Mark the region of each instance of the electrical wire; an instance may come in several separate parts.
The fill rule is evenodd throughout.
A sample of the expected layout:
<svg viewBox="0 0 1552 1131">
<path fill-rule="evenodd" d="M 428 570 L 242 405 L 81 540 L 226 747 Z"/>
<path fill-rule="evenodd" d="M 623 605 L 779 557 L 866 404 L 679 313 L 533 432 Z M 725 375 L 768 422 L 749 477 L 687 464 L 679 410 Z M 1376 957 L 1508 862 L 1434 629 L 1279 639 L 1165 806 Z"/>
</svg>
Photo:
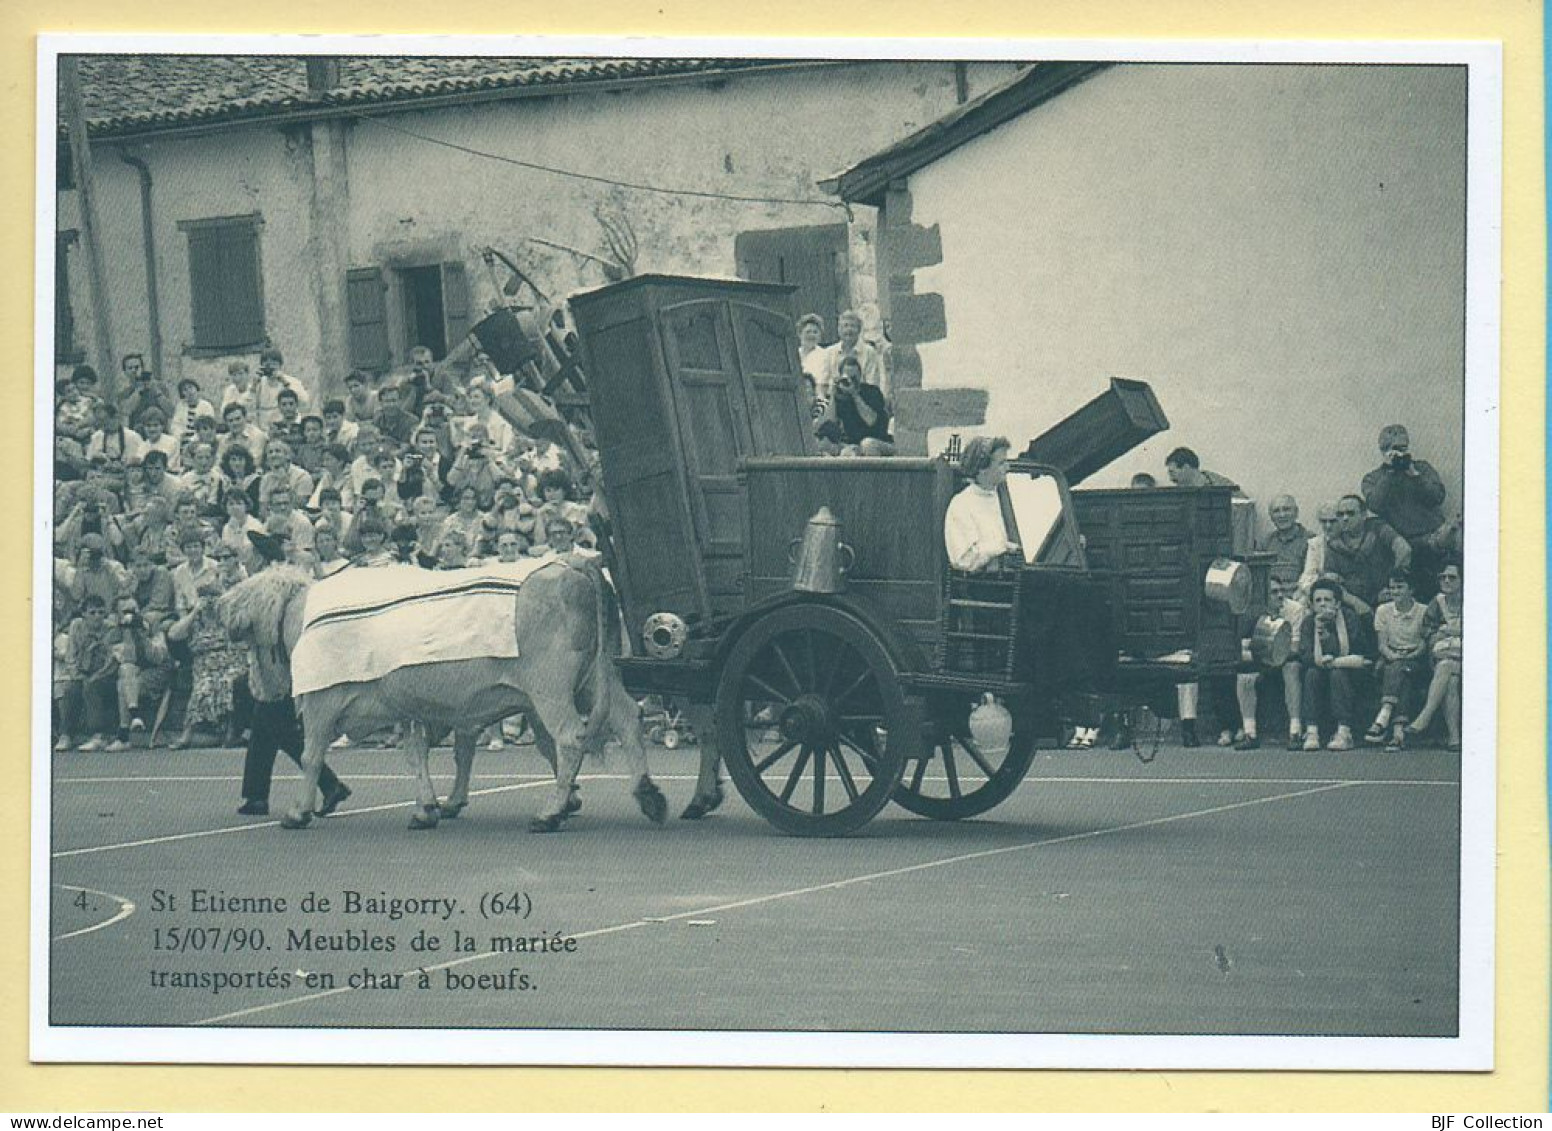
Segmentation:
<svg viewBox="0 0 1552 1131">
<path fill-rule="evenodd" d="M 637 191 L 734 202 L 827 207 L 841 209 L 851 214 L 847 202 L 835 200 L 731 194 L 705 190 L 667 187 L 623 180 L 556 167 L 479 149 L 426 134 L 346 106 L 334 107 L 357 120 L 471 156 L 548 174 Z M 288 97 L 311 98 L 313 92 L 287 87 L 278 87 Z"/>
</svg>

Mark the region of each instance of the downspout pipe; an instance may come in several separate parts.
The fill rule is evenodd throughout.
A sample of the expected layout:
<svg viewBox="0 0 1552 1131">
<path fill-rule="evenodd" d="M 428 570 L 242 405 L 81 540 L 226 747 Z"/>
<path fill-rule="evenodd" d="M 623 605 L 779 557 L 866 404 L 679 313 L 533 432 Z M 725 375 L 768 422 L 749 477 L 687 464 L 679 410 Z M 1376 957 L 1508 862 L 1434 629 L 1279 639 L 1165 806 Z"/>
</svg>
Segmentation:
<svg viewBox="0 0 1552 1131">
<path fill-rule="evenodd" d="M 146 161 L 120 149 L 120 160 L 137 171 L 140 186 L 142 235 L 144 250 L 151 362 L 151 369 L 160 378 L 166 379 L 163 369 L 163 350 L 153 225 L 152 196 L 152 176 Z"/>
</svg>

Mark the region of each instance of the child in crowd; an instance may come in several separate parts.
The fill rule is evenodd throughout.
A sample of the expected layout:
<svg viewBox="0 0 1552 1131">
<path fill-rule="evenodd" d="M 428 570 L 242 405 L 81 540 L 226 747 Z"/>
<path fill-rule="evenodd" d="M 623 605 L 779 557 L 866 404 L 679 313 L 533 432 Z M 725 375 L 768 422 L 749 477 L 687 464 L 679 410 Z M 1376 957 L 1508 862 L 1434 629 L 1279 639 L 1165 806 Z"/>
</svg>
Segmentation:
<svg viewBox="0 0 1552 1131">
<path fill-rule="evenodd" d="M 252 418 L 255 403 L 253 379 L 250 365 L 246 360 L 238 359 L 229 363 L 228 368 L 227 382 L 222 391 L 220 405 L 223 416 L 230 405 L 237 404 L 244 408 L 246 418 Z"/>
<path fill-rule="evenodd" d="M 342 404 L 345 420 L 358 425 L 371 422 L 378 412 L 378 398 L 372 390 L 372 384 L 370 376 L 362 370 L 353 370 L 344 378 L 347 394 Z"/>
<path fill-rule="evenodd" d="M 142 452 L 142 460 L 145 453 L 154 450 L 162 452 L 166 458 L 169 471 L 176 472 L 180 471 L 181 451 L 180 439 L 166 431 L 166 419 L 160 407 L 152 406 L 147 408 L 140 416 L 143 443 Z"/>
<path fill-rule="evenodd" d="M 180 445 L 186 445 L 194 436 L 196 422 L 202 417 L 214 418 L 215 410 L 209 401 L 202 397 L 199 383 L 191 378 L 183 378 L 178 383 L 178 400 L 174 407 L 168 430 Z"/>
</svg>

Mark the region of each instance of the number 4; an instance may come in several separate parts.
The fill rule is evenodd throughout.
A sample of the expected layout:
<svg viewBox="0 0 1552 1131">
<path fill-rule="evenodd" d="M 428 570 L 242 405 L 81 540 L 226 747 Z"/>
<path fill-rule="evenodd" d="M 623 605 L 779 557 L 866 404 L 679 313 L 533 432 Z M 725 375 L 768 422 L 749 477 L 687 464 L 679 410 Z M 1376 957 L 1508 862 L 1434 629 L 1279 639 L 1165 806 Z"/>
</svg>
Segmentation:
<svg viewBox="0 0 1552 1131">
<path fill-rule="evenodd" d="M 84 891 L 79 891 L 72 903 L 72 905 L 85 911 L 88 907 L 87 899 L 86 897 L 87 893 Z"/>
</svg>

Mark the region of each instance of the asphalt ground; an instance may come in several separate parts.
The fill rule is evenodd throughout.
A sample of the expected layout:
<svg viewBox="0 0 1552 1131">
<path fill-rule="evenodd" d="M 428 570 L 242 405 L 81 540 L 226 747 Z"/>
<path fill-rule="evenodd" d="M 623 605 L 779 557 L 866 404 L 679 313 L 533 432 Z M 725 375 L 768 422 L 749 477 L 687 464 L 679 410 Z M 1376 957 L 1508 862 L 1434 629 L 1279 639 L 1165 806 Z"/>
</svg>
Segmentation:
<svg viewBox="0 0 1552 1131">
<path fill-rule="evenodd" d="M 330 760 L 356 793 L 337 815 L 300 832 L 237 814 L 240 751 L 55 755 L 50 1010 L 54 1024 L 719 1029 L 1172 1034 L 1455 1035 L 1460 758 L 1442 751 L 1322 753 L 1163 748 L 1147 766 L 1129 752 L 1042 751 L 1020 790 L 976 821 L 934 824 L 891 805 L 860 834 L 832 841 L 782 837 L 731 792 L 723 808 L 700 823 L 675 819 L 692 791 L 695 749 L 648 749 L 672 810 L 666 827 L 650 826 L 609 767 L 583 781 L 584 810 L 554 836 L 526 831 L 549 786 L 531 746 L 478 756 L 471 808 L 429 832 L 407 830 L 412 786 L 395 750 L 338 751 Z M 451 915 L 344 912 L 347 889 L 372 898 L 458 901 Z M 286 913 L 195 913 L 194 890 L 289 901 Z M 299 951 L 291 933 L 336 941 L 392 938 L 393 951 Z M 278 814 L 296 779 L 284 761 L 272 797 Z M 451 753 L 434 753 L 439 792 L 451 781 Z M 536 951 L 538 937 L 575 939 L 572 950 Z M 331 900 L 328 912 L 299 910 L 309 891 Z M 492 952 L 493 938 L 522 939 L 525 950 Z M 286 974 L 287 987 L 251 984 L 254 975 Z M 411 949 L 418 932 L 441 942 L 437 951 Z M 244 981 L 215 991 L 210 974 Z"/>
</svg>

